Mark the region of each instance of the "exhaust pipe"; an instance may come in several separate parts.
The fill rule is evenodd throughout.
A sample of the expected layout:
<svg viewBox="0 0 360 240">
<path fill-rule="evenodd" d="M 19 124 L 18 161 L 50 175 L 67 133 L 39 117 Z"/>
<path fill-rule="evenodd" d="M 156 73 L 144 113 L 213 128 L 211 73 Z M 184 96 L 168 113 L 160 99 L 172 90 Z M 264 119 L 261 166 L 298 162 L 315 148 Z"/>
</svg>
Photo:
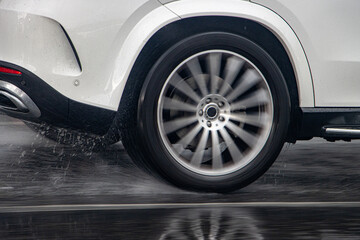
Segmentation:
<svg viewBox="0 0 360 240">
<path fill-rule="evenodd" d="M 0 111 L 4 112 L 9 115 L 14 117 L 21 118 L 27 118 L 25 119 L 34 118 L 38 118 L 42 115 L 39 109 L 36 105 L 26 93 L 16 86 L 10 83 L 0 80 Z"/>
</svg>

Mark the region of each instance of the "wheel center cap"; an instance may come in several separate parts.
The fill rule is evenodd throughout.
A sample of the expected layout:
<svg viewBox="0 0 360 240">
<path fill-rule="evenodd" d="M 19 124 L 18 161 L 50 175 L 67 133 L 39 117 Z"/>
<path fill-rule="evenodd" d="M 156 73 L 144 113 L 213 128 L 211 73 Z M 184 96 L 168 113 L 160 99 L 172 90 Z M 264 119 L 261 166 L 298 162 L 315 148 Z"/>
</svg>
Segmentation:
<svg viewBox="0 0 360 240">
<path fill-rule="evenodd" d="M 206 107 L 205 111 L 206 117 L 208 120 L 212 120 L 216 119 L 219 114 L 219 110 L 217 106 L 215 105 L 210 105 Z"/>
</svg>

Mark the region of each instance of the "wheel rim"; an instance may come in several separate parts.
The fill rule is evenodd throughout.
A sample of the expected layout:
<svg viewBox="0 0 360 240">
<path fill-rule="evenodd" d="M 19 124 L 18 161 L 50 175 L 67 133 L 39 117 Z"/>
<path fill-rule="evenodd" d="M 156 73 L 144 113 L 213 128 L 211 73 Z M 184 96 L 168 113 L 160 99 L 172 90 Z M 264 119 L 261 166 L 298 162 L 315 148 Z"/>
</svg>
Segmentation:
<svg viewBox="0 0 360 240">
<path fill-rule="evenodd" d="M 270 134 L 273 121 L 273 114 L 274 110 L 272 97 L 270 89 L 265 78 L 256 66 L 246 58 L 236 53 L 223 50 L 210 50 L 193 55 L 178 65 L 165 82 L 159 97 L 157 109 L 157 122 L 161 138 L 167 150 L 177 162 L 189 170 L 199 174 L 213 176 L 229 174 L 245 167 L 256 158 L 265 145 Z"/>
</svg>

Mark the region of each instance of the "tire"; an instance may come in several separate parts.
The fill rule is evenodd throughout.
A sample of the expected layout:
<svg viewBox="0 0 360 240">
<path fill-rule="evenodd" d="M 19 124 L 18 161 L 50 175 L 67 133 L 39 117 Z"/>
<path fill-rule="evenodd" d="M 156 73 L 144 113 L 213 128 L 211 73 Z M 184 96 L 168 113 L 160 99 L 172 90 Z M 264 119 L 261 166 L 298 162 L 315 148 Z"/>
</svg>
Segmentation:
<svg viewBox="0 0 360 240">
<path fill-rule="evenodd" d="M 192 36 L 181 41 L 165 52 L 156 62 L 148 73 L 137 99 L 127 110 L 137 116 L 137 127 L 125 129 L 122 134 L 122 142 L 135 163 L 179 187 L 185 189 L 210 192 L 229 192 L 246 186 L 261 176 L 273 163 L 281 150 L 286 138 L 290 116 L 290 98 L 284 77 L 275 62 L 268 53 L 255 43 L 241 36 L 222 32 L 208 32 Z"/>
<path fill-rule="evenodd" d="M 25 121 L 24 122 L 30 129 L 51 140 L 59 143 L 65 145 L 69 145 L 75 147 L 80 147 L 86 151 L 100 151 L 104 150 L 108 146 L 114 144 L 119 141 L 120 135 L 111 128 L 107 134 L 103 136 L 100 136 L 93 134 L 86 133 L 78 131 L 60 128 L 45 124 L 37 124 Z"/>
</svg>

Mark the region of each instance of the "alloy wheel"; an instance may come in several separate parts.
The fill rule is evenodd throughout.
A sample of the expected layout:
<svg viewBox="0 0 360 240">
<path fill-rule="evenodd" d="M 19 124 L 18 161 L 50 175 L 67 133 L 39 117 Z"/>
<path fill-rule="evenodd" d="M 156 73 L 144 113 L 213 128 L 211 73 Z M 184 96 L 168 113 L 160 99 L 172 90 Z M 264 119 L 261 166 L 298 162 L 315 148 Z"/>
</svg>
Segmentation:
<svg viewBox="0 0 360 240">
<path fill-rule="evenodd" d="M 177 162 L 189 170 L 202 175 L 217 176 L 228 174 L 245 167 L 260 153 L 267 141 L 273 124 L 274 107 L 270 89 L 265 78 L 255 64 L 237 53 L 225 50 L 210 50 L 193 55 L 178 65 L 165 82 L 161 92 L 157 107 L 157 122 L 161 138 L 167 150 Z"/>
</svg>

